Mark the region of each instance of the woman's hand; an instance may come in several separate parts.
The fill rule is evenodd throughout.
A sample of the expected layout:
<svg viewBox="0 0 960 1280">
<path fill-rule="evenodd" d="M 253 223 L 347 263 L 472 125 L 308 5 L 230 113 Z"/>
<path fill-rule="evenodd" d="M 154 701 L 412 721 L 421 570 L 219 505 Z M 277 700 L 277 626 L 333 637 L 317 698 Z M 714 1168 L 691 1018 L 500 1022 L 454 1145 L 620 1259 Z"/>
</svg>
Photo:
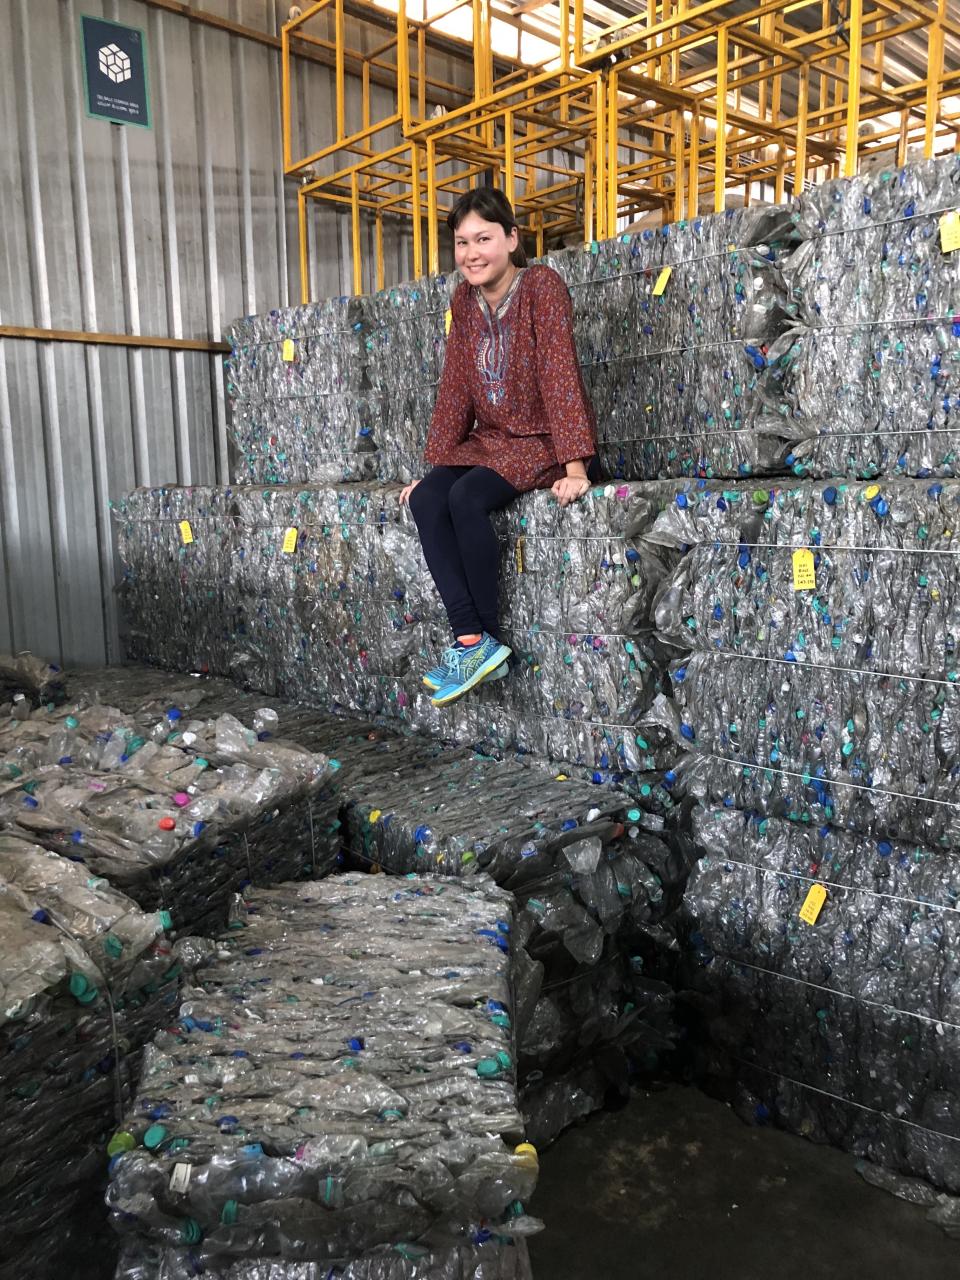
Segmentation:
<svg viewBox="0 0 960 1280">
<path fill-rule="evenodd" d="M 415 481 L 410 484 L 403 487 L 401 490 L 399 497 L 399 502 L 401 506 L 405 505 L 409 505 L 410 496 L 419 483 L 419 481 Z"/>
<path fill-rule="evenodd" d="M 567 475 L 553 484 L 551 491 L 558 500 L 560 505 L 564 507 L 581 498 L 590 490 L 591 483 L 586 476 L 571 476 Z"/>
</svg>

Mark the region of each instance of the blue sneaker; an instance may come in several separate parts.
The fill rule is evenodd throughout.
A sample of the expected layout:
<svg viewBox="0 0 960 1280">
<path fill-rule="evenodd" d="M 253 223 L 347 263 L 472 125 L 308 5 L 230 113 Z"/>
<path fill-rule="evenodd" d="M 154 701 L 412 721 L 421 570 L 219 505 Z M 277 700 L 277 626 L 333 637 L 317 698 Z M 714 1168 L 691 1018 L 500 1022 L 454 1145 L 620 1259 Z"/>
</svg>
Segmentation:
<svg viewBox="0 0 960 1280">
<path fill-rule="evenodd" d="M 509 647 L 500 643 L 485 632 L 480 641 L 473 646 L 453 650 L 453 660 L 446 670 L 446 681 L 436 691 L 431 699 L 433 705 L 442 706 L 454 701 L 492 675 L 505 665 L 512 652 Z"/>
<path fill-rule="evenodd" d="M 462 648 L 452 647 L 445 651 L 440 664 L 423 675 L 422 682 L 425 687 L 432 692 L 436 691 L 449 681 L 448 674 L 451 664 L 456 658 L 457 654 L 461 652 Z M 493 682 L 504 679 L 509 673 L 509 668 L 506 660 L 485 679 L 489 682 Z"/>
</svg>

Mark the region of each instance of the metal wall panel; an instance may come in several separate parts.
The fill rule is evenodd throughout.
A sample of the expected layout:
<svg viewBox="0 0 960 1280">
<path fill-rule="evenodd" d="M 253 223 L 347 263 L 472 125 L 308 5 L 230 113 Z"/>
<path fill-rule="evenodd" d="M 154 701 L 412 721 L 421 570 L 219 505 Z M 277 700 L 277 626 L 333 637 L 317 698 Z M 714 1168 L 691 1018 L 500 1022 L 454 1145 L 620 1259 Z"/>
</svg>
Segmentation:
<svg viewBox="0 0 960 1280">
<path fill-rule="evenodd" d="M 0 50 L 0 324 L 217 340 L 232 318 L 299 300 L 296 193 L 282 178 L 279 51 L 137 0 L 3 0 L 5 37 Z M 230 477 L 222 357 L 202 353 L 0 339 L 0 649 L 28 649 L 63 663 L 98 663 L 121 656 L 112 586 L 116 575 L 108 502 L 138 484 L 224 482 Z M 79 36 L 81 11 L 147 30 L 152 129 L 113 125 L 85 116 Z M 314 297 L 340 293 L 350 288 L 348 219 L 328 207 L 312 210 Z M 275 36 L 290 6 L 285 0 L 198 0 L 191 6 Z M 299 90 L 312 111 L 333 112 L 332 74 L 323 66 L 304 62 L 298 71 Z M 385 234 L 388 282 L 408 274 L 409 241 L 399 228 Z M 358 87 L 348 109 L 358 115 Z"/>
</svg>

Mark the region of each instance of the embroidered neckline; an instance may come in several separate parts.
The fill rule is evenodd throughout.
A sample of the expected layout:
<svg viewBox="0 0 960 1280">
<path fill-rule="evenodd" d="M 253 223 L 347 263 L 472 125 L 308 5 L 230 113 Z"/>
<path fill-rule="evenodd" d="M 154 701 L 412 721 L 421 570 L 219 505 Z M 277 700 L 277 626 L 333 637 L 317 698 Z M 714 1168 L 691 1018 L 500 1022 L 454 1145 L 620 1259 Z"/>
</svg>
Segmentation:
<svg viewBox="0 0 960 1280">
<path fill-rule="evenodd" d="M 482 313 L 489 324 L 492 318 L 499 321 L 508 309 L 519 288 L 522 279 L 527 268 L 517 268 L 515 275 L 504 297 L 500 300 L 495 309 L 491 309 L 483 294 L 480 286 L 472 286 L 473 292 Z"/>
</svg>

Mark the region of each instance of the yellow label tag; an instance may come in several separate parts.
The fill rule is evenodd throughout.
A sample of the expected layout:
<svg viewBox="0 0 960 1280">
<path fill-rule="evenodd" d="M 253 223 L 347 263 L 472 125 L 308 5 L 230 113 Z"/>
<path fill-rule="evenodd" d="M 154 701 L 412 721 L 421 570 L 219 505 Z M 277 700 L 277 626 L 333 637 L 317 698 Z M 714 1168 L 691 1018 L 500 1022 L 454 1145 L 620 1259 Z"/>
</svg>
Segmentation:
<svg viewBox="0 0 960 1280">
<path fill-rule="evenodd" d="M 793 552 L 793 587 L 795 591 L 816 589 L 816 579 L 814 559 L 813 553 L 808 549 L 799 549 Z"/>
<path fill-rule="evenodd" d="M 521 536 L 516 540 L 515 553 L 515 558 L 516 570 L 518 574 L 524 574 L 524 551 L 525 537 Z"/>
<path fill-rule="evenodd" d="M 657 297 L 662 296 L 671 277 L 672 273 L 672 267 L 666 265 L 660 272 L 653 289 L 652 296 Z"/>
<path fill-rule="evenodd" d="M 453 318 L 451 309 L 447 309 L 444 320 L 445 330 L 445 334 L 449 335 L 452 325 Z"/>
<path fill-rule="evenodd" d="M 298 539 L 298 529 L 294 527 L 286 528 L 283 540 L 282 548 L 283 554 L 293 554 L 296 550 Z"/>
<path fill-rule="evenodd" d="M 184 520 L 179 523 L 179 529 L 183 545 L 188 545 L 194 542 L 194 537 L 191 526 L 189 521 Z"/>
<path fill-rule="evenodd" d="M 827 898 L 827 889 L 821 884 L 813 884 L 810 889 L 799 912 L 800 919 L 811 926 L 815 924 Z"/>
<path fill-rule="evenodd" d="M 295 344 L 293 339 L 287 338 L 283 340 L 282 349 L 282 360 L 285 362 L 293 362 L 295 359 Z"/>
<path fill-rule="evenodd" d="M 871 485 L 864 492 L 864 497 L 867 501 L 871 501 L 881 493 L 880 486 L 876 485 Z"/>
<path fill-rule="evenodd" d="M 960 250 L 960 212 L 953 211 L 943 215 L 939 222 L 941 242 L 941 248 L 944 253 Z"/>
</svg>

